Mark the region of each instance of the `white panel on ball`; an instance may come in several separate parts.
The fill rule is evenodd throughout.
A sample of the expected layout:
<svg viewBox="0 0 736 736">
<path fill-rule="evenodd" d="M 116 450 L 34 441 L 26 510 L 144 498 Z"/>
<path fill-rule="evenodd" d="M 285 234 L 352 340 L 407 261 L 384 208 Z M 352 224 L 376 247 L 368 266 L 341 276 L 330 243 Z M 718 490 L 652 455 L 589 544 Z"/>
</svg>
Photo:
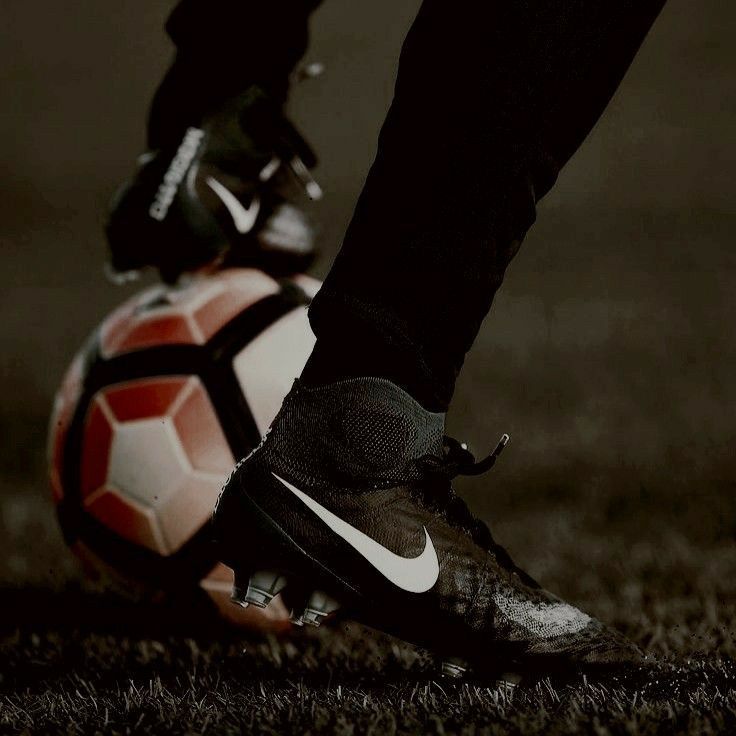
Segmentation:
<svg viewBox="0 0 736 736">
<path fill-rule="evenodd" d="M 249 343 L 235 358 L 233 362 L 235 372 L 259 431 L 264 434 L 272 422 L 293 382 L 300 374 L 314 345 L 315 339 L 308 322 L 306 307 L 298 307 L 277 321 Z M 249 391 L 249 387 L 258 387 L 253 391 Z"/>
<path fill-rule="evenodd" d="M 191 471 L 169 418 L 165 417 L 146 419 L 127 422 L 117 425 L 112 443 L 108 476 L 108 484 L 120 490 L 125 495 L 153 508 L 165 501 L 170 494 L 174 493 Z"/>
</svg>

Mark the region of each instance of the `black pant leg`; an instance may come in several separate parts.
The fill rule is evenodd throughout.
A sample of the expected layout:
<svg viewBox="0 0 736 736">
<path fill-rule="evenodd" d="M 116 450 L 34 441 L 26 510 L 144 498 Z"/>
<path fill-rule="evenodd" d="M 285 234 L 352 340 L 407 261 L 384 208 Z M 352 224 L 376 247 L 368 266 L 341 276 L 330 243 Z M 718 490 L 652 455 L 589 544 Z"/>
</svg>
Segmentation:
<svg viewBox="0 0 736 736">
<path fill-rule="evenodd" d="M 403 47 L 394 99 L 380 136 L 377 154 L 337 260 L 311 310 L 311 321 L 319 340 L 311 364 L 319 372 L 350 358 L 344 372 L 358 372 L 361 365 L 403 383 L 438 409 L 449 404 L 456 376 L 501 283 L 505 269 L 535 217 L 535 203 L 550 189 L 563 165 L 578 148 L 608 103 L 665 0 L 425 0 Z"/>
<path fill-rule="evenodd" d="M 289 74 L 307 49 L 309 16 L 321 0 L 181 0 L 167 22 L 166 29 L 177 49 L 176 58 L 155 95 L 149 117 L 148 136 L 149 148 L 155 148 L 178 143 L 188 125 L 197 125 L 205 113 L 254 83 L 258 83 L 279 100 L 286 97 Z"/>
</svg>

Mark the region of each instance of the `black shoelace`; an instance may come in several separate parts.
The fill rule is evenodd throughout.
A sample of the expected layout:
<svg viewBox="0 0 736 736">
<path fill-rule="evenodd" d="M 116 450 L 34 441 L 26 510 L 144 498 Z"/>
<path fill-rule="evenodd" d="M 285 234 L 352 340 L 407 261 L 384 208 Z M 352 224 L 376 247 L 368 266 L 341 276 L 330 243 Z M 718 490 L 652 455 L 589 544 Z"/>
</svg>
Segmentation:
<svg viewBox="0 0 736 736">
<path fill-rule="evenodd" d="M 443 456 L 427 455 L 419 459 L 418 463 L 423 472 L 422 488 L 445 514 L 449 522 L 467 532 L 476 544 L 493 554 L 500 565 L 518 576 L 527 584 L 538 587 L 537 583 L 526 573 L 516 566 L 506 549 L 496 542 L 487 524 L 474 516 L 463 499 L 457 495 L 452 485 L 452 480 L 459 475 L 476 476 L 489 471 L 494 465 L 499 455 L 508 443 L 510 437 L 504 433 L 493 451 L 479 462 L 465 444 L 447 436 L 443 437 Z"/>
</svg>

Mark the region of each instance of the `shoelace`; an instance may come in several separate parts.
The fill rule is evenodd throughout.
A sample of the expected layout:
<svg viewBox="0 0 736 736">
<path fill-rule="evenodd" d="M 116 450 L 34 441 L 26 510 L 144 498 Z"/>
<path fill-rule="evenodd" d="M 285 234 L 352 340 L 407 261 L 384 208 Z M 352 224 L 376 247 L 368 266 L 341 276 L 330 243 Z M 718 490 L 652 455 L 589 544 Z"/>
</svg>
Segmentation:
<svg viewBox="0 0 736 736">
<path fill-rule="evenodd" d="M 423 488 L 432 496 L 432 500 L 444 511 L 449 521 L 467 532 L 478 545 L 492 553 L 500 565 L 521 578 L 526 584 L 538 587 L 537 583 L 526 573 L 516 566 L 506 549 L 495 541 L 489 527 L 472 513 L 464 500 L 457 495 L 452 485 L 452 480 L 459 475 L 477 476 L 490 470 L 509 441 L 509 434 L 503 434 L 495 448 L 488 456 L 478 462 L 466 444 L 446 435 L 443 439 L 443 456 L 427 455 L 420 458 L 418 462 L 424 474 Z"/>
</svg>

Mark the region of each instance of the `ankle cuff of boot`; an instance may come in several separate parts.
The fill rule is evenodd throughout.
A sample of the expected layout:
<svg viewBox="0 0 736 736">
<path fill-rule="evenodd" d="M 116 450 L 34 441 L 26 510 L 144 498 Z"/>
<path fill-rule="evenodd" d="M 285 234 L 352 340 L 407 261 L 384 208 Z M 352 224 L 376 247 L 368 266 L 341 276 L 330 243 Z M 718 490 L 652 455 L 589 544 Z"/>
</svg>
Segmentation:
<svg viewBox="0 0 736 736">
<path fill-rule="evenodd" d="M 377 482 L 405 482 L 418 476 L 414 460 L 429 454 L 441 455 L 445 420 L 444 413 L 428 412 L 406 392 L 387 379 L 368 377 L 342 380 L 325 386 L 310 388 L 296 381 L 271 428 L 264 450 L 282 458 L 290 470 L 304 471 L 305 476 L 323 478 L 327 472 Z"/>
</svg>

